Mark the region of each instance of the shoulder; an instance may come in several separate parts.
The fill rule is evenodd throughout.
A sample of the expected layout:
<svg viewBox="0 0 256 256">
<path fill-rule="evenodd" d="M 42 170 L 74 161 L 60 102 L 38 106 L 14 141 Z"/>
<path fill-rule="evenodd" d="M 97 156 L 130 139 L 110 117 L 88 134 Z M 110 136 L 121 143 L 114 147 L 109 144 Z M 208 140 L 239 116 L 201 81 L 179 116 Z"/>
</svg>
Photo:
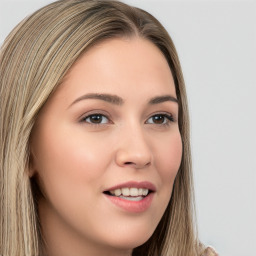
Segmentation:
<svg viewBox="0 0 256 256">
<path fill-rule="evenodd" d="M 203 256 L 218 256 L 218 255 L 215 250 L 211 247 L 207 247 L 204 251 L 202 255 Z"/>
</svg>

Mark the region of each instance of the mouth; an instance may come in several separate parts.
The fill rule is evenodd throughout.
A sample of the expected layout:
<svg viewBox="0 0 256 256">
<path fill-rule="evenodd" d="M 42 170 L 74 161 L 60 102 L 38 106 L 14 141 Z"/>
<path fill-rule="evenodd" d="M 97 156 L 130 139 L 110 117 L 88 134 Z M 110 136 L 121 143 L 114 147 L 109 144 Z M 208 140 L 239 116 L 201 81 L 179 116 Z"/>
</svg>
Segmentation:
<svg viewBox="0 0 256 256">
<path fill-rule="evenodd" d="M 108 191 L 104 191 L 103 193 L 110 196 L 117 197 L 118 197 L 125 200 L 132 201 L 138 201 L 142 200 L 146 197 L 151 193 L 153 193 L 153 191 L 149 189 L 145 188 L 140 188 L 130 187 L 132 188 L 126 187 L 122 187 L 124 188 L 119 188 L 112 190 Z"/>
<path fill-rule="evenodd" d="M 121 184 L 117 185 L 106 190 L 102 192 L 104 193 L 107 199 L 108 199 L 116 206 L 127 212 L 136 213 L 140 213 L 145 211 L 150 207 L 154 197 L 154 195 L 156 191 L 156 187 L 150 182 L 144 181 L 146 182 L 140 182 L 130 181 L 132 182 L 128 182 Z"/>
</svg>

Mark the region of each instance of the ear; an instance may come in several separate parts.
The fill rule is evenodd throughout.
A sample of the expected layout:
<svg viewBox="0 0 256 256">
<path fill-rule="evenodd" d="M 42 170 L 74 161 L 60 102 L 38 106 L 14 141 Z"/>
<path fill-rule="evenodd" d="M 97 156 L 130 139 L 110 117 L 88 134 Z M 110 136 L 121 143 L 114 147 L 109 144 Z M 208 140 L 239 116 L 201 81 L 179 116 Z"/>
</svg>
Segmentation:
<svg viewBox="0 0 256 256">
<path fill-rule="evenodd" d="M 28 167 L 28 172 L 29 178 L 32 178 L 36 173 L 35 160 L 34 160 L 35 158 L 32 152 L 30 152 Z"/>
</svg>

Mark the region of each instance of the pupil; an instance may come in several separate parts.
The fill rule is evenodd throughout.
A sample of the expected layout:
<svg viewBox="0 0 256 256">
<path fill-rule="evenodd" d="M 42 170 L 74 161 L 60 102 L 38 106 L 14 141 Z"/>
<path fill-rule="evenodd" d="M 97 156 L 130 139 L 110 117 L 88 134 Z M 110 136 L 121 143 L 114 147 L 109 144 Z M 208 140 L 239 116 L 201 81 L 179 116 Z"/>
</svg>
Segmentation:
<svg viewBox="0 0 256 256">
<path fill-rule="evenodd" d="M 92 123 L 101 123 L 102 121 L 102 116 L 100 115 L 94 115 L 90 117 Z"/>
<path fill-rule="evenodd" d="M 164 116 L 160 115 L 155 116 L 153 118 L 154 122 L 158 124 L 162 124 L 164 121 Z"/>
</svg>

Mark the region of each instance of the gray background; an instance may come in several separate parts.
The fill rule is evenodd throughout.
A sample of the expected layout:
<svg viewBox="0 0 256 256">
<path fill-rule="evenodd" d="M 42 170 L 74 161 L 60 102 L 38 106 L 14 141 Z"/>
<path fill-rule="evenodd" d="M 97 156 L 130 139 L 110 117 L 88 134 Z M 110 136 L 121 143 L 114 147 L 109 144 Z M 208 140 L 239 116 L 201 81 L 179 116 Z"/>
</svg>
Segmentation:
<svg viewBox="0 0 256 256">
<path fill-rule="evenodd" d="M 158 18 L 168 30 L 176 45 L 180 58 L 187 87 L 191 117 L 193 162 L 199 231 L 200 237 L 203 243 L 214 246 L 221 256 L 256 256 L 256 250 L 256 148 L 255 96 L 256 78 L 256 5 L 255 1 L 219 1 L 215 0 L 207 1 L 172 1 L 126 0 L 125 2 L 147 10 Z M 32 0 L 28 1 L 0 0 L 0 44 L 17 23 L 28 14 L 51 1 L 47 0 Z"/>
</svg>

